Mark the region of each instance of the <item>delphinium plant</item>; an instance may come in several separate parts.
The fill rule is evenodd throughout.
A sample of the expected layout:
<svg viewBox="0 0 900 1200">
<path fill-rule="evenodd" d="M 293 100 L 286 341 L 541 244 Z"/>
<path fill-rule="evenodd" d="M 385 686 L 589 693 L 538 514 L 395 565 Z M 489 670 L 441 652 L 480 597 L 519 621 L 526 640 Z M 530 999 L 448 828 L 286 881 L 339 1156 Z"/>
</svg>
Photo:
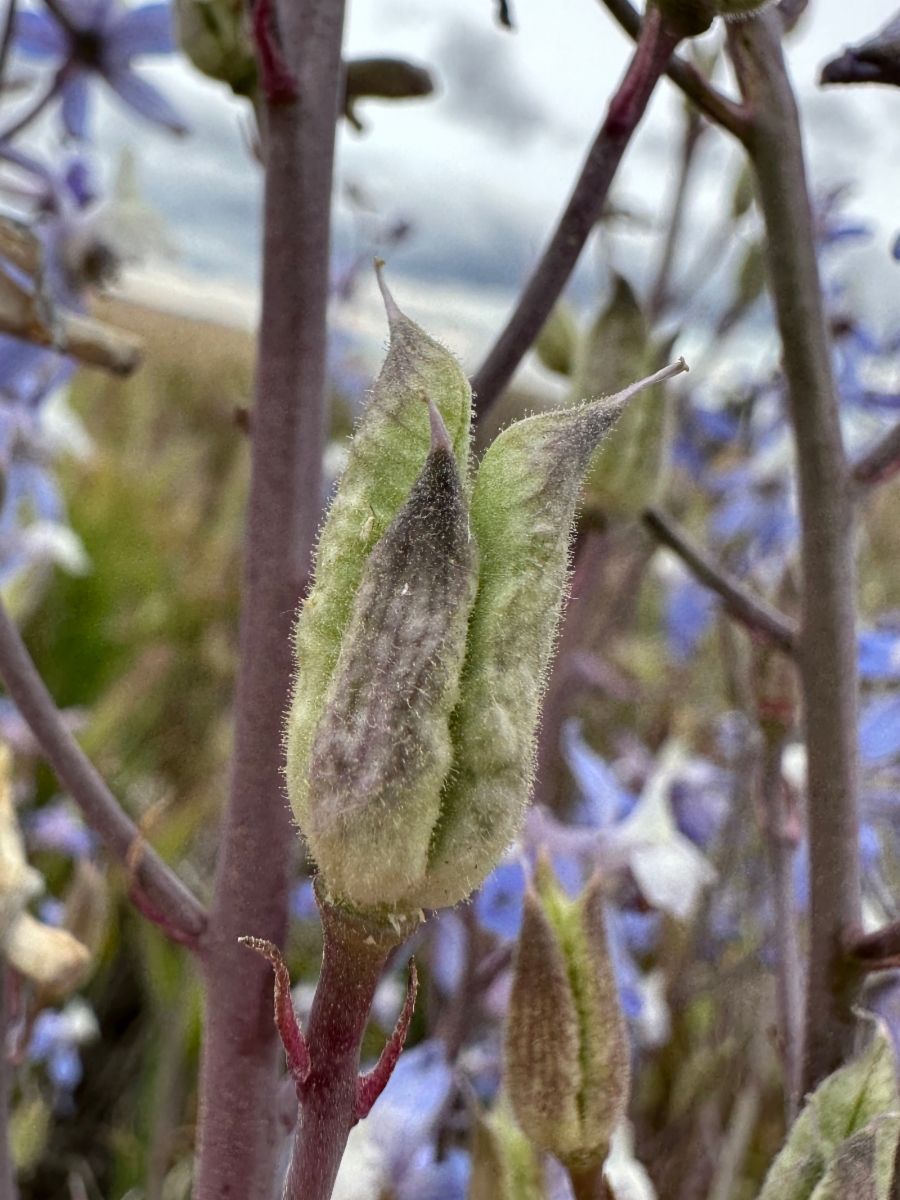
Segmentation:
<svg viewBox="0 0 900 1200">
<path fill-rule="evenodd" d="M 340 113 L 358 126 L 357 98 L 429 95 L 428 73 L 394 59 L 341 62 L 342 0 L 181 1 L 177 30 L 193 63 L 254 104 L 265 183 L 263 290 L 254 405 L 244 421 L 251 448 L 232 768 L 208 909 L 152 846 L 87 759 L 36 671 L 10 614 L 0 606 L 0 674 L 12 701 L 6 741 L 21 721 L 93 832 L 46 805 L 24 822 L 26 845 L 63 850 L 90 871 L 99 836 L 141 914 L 196 958 L 205 996 L 192 1193 L 201 1200 L 231 1196 L 586 1197 L 681 1194 L 744 1195 L 765 1173 L 764 1197 L 891 1196 L 900 1111 L 892 1039 L 894 980 L 884 975 L 872 999 L 884 1022 L 861 1016 L 865 974 L 893 966 L 898 942 L 875 822 L 879 792 L 860 793 L 859 745 L 890 808 L 896 638 L 888 627 L 856 635 L 854 504 L 900 460 L 894 426 L 850 467 L 843 447 L 842 406 L 878 403 L 859 382 L 862 354 L 880 355 L 845 314 L 827 311 L 821 273 L 835 212 L 810 203 L 798 116 L 780 44 L 804 5 L 717 0 L 657 0 L 640 16 L 626 0 L 605 1 L 637 43 L 569 200 L 508 322 L 470 383 L 451 353 L 405 316 L 380 277 L 391 335 L 387 359 L 361 414 L 324 523 L 321 514 L 334 127 Z M 177 135 L 185 124 L 131 62 L 173 46 L 168 6 L 46 0 L 41 6 L 8 5 L 0 62 L 45 62 L 0 133 L 0 155 L 18 190 L 16 217 L 1 222 L 5 511 L 10 572 L 33 565 L 39 520 L 66 529 L 42 436 L 46 399 L 79 360 L 123 373 L 137 366 L 135 344 L 88 315 L 87 291 L 112 265 L 87 161 L 67 153 L 48 166 L 20 143 L 33 120 L 56 113 L 68 146 L 86 141 L 93 81 Z M 762 223 L 717 336 L 736 327 L 765 284 L 780 345 L 778 370 L 714 406 L 663 385 L 687 369 L 659 321 L 680 311 L 674 267 L 684 198 L 676 201 L 658 277 L 644 305 L 623 277 L 586 338 L 557 303 L 591 232 L 604 215 L 614 175 L 657 83 L 666 72 L 693 102 L 682 154 L 686 184 L 704 120 L 741 143 L 753 184 L 734 196 L 733 221 L 754 210 Z M 641 700 L 631 681 L 600 656 L 583 614 L 566 627 L 550 667 L 569 576 L 572 530 L 585 480 L 587 501 L 576 531 L 572 584 L 580 604 L 615 590 L 614 560 L 628 565 L 605 637 L 625 630 L 655 550 L 639 521 L 685 565 L 666 579 L 674 662 L 696 653 L 715 602 L 753 634 L 749 648 L 721 623 L 727 684 L 740 702 L 721 706 L 717 745 L 700 750 L 676 727 L 623 740 L 612 768 L 590 742 L 567 695 L 573 678 L 628 707 Z M 61 1111 L 77 1103 L 78 1047 L 93 1031 L 89 1010 L 46 1002 L 80 979 L 91 949 L 46 906 L 39 919 L 27 907 L 40 881 L 27 863 L 7 781 L 2 836 L 4 998 L 9 1051 L 27 1014 L 31 1069 L 45 1069 Z M 471 441 L 531 345 L 571 383 L 571 404 L 508 424 L 474 461 Z M 716 1171 L 692 1178 L 666 1138 L 698 1106 L 723 1128 Z M 726 97 L 677 48 L 723 19 L 741 97 Z M 299 1018 L 284 953 L 291 915 L 323 939 L 321 973 Z M 726 1101 L 712 1065 L 691 1054 L 714 1018 L 739 1030 L 745 1082 Z M 775 1068 L 764 1012 L 738 1011 L 741 973 L 774 979 Z M 888 32 L 854 52 L 851 77 L 891 82 Z M 9 1153 L 10 1055 L 1 1073 L 0 1195 L 17 1191 Z M 722 561 L 696 546 L 670 518 L 673 504 L 706 523 Z M 773 1077 L 786 1102 L 774 1138 L 759 1113 Z M 858 718 L 859 678 L 883 688 Z M 298 829 L 308 853 L 310 880 L 298 868 Z M 710 973 L 733 987 L 717 1005 Z M 416 1010 L 419 961 L 429 994 Z M 578 785 L 556 786 L 562 759 Z M 880 928 L 864 929 L 863 898 Z M 742 1175 L 751 1149 L 765 1162 Z"/>
</svg>

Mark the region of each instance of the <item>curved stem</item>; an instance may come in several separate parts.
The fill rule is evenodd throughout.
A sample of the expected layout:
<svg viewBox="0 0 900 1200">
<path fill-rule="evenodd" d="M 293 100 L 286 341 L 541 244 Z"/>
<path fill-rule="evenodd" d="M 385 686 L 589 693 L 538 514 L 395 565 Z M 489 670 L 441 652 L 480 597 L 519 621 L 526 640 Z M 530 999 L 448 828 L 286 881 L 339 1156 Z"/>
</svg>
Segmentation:
<svg viewBox="0 0 900 1200">
<path fill-rule="evenodd" d="M 547 247 L 526 286 L 511 317 L 472 381 L 476 412 L 481 416 L 497 398 L 539 333 L 570 276 L 593 227 L 601 217 L 613 178 L 630 140 L 645 111 L 656 84 L 681 36 L 655 7 L 650 9 L 627 73 L 614 96 L 570 198 Z"/>
<path fill-rule="evenodd" d="M 659 509 L 651 508 L 643 512 L 642 521 L 658 541 L 677 554 L 699 582 L 717 594 L 722 600 L 729 615 L 788 655 L 796 654 L 797 630 L 792 621 L 760 597 L 756 596 L 738 580 L 730 576 L 713 562 L 704 552 L 694 545 L 680 527 Z"/>
<path fill-rule="evenodd" d="M 113 858 L 127 868 L 146 902 L 146 915 L 181 941 L 196 946 L 206 927 L 206 914 L 179 878 L 145 842 L 141 831 L 126 813 L 66 727 L 14 624 L 0 600 L 0 678 L 33 734 L 43 755 L 61 783 L 81 809 L 89 825 L 100 835 Z"/>
<path fill-rule="evenodd" d="M 743 141 L 747 131 L 747 117 L 740 105 L 718 91 L 694 66 L 677 55 L 673 55 L 666 69 L 666 75 L 710 120 L 732 133 L 737 139 Z M 606 8 L 623 29 L 636 41 L 640 35 L 644 19 L 628 0 L 602 0 Z"/>
<path fill-rule="evenodd" d="M 810 935 L 802 1092 L 810 1091 L 852 1054 L 856 1021 L 853 1013 L 862 977 L 843 951 L 846 932 L 861 923 L 857 733 L 858 713 L 851 483 L 842 445 L 838 404 L 822 297 L 797 108 L 783 58 L 779 15 L 772 10 L 743 23 L 728 26 L 729 46 L 745 103 L 752 115 L 752 131 L 746 143 L 755 173 L 759 200 L 766 226 L 769 279 L 780 333 L 790 416 L 795 438 L 802 538 L 803 599 L 799 654 L 808 766 L 808 816 L 810 855 Z"/>
<path fill-rule="evenodd" d="M 356 1122 L 360 1047 L 378 980 L 390 952 L 413 931 L 410 927 L 399 932 L 388 926 L 377 926 L 354 918 L 323 901 L 320 905 L 325 936 L 323 963 L 309 1019 L 307 1035 L 312 1067 L 300 1090 L 301 1109 L 283 1194 L 284 1200 L 329 1200 L 350 1131 Z"/>
<path fill-rule="evenodd" d="M 293 0 L 278 5 L 277 23 L 286 62 L 298 81 L 300 100 L 284 103 L 260 102 L 266 176 L 263 261 L 263 303 L 252 432 L 252 470 L 246 533 L 232 781 L 222 831 L 204 972 L 206 987 L 206 1022 L 201 1074 L 199 1160 L 193 1200 L 220 1200 L 227 1196 L 261 1200 L 272 1195 L 281 1137 L 276 1082 L 280 1048 L 272 1018 L 270 968 L 239 945 L 238 938 L 248 934 L 282 946 L 286 932 L 291 861 L 300 848 L 284 792 L 282 730 L 292 671 L 291 631 L 295 610 L 306 586 L 321 507 L 321 466 L 325 435 L 324 392 L 330 211 L 335 128 L 340 97 L 343 0 Z"/>
</svg>

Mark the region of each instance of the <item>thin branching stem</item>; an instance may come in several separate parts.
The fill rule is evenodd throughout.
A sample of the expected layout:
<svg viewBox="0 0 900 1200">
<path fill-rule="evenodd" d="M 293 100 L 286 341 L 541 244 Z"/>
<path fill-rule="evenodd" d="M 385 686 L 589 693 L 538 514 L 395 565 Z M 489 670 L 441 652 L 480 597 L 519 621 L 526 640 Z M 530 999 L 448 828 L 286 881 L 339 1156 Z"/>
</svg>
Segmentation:
<svg viewBox="0 0 900 1200">
<path fill-rule="evenodd" d="M 202 937 L 206 926 L 206 915 L 198 902 L 168 865 L 147 845 L 139 828 L 126 813 L 66 727 L 62 717 L 35 666 L 17 629 L 0 600 L 0 678 L 60 782 L 81 809 L 88 823 L 101 837 L 114 860 L 125 866 L 144 900 L 143 911 L 180 941 L 196 945 Z"/>
<path fill-rule="evenodd" d="M 792 621 L 760 597 L 755 596 L 746 586 L 726 572 L 688 538 L 686 533 L 670 518 L 657 508 L 649 508 L 643 514 L 644 524 L 658 541 L 675 552 L 699 582 L 713 591 L 723 600 L 726 610 L 736 620 L 786 654 L 793 655 L 796 651 L 797 631 Z"/>
<path fill-rule="evenodd" d="M 669 79 L 712 121 L 730 132 L 739 140 L 743 140 L 747 131 L 746 115 L 741 106 L 718 91 L 701 73 L 694 65 L 674 53 L 665 71 Z M 627 0 L 601 0 L 609 12 L 625 31 L 635 40 L 639 38 L 643 24 L 643 19 L 637 9 Z"/>
<path fill-rule="evenodd" d="M 691 177 L 697 160 L 696 153 L 705 130 L 709 129 L 696 108 L 688 106 L 685 115 L 685 126 L 682 142 L 678 176 L 673 204 L 656 278 L 650 295 L 649 308 L 652 318 L 656 319 L 665 311 L 671 298 L 672 276 L 676 252 L 681 240 Z"/>
<path fill-rule="evenodd" d="M 782 753 L 789 733 L 780 722 L 764 722 L 760 787 L 763 819 L 763 836 L 768 861 L 774 914 L 774 932 L 776 948 L 776 982 L 778 1013 L 778 1039 L 784 1077 L 785 1108 L 788 1127 L 792 1124 L 798 1112 L 801 1082 L 803 1019 L 802 967 L 794 888 L 793 863 L 797 848 L 799 831 L 790 820 L 782 774 Z"/>
<path fill-rule="evenodd" d="M 810 857 L 810 928 L 802 1090 L 808 1092 L 852 1054 L 856 1021 L 853 1012 L 862 978 L 843 950 L 846 931 L 859 925 L 861 904 L 857 742 L 858 712 L 851 484 L 842 443 L 838 404 L 820 282 L 798 115 L 782 52 L 780 18 L 772 9 L 746 22 L 729 26 L 729 47 L 752 126 L 746 144 L 754 170 L 759 201 L 766 225 L 769 279 L 781 340 L 789 410 L 795 439 L 802 543 L 803 603 L 798 649 L 808 766 L 808 818 Z"/>
<path fill-rule="evenodd" d="M 565 209 L 550 240 L 521 295 L 512 316 L 472 380 L 476 412 L 482 416 L 507 385 L 512 375 L 539 333 L 569 279 L 592 229 L 603 214 L 609 190 L 623 155 L 643 115 L 656 84 L 681 36 L 654 7 L 645 23 L 631 63 L 611 103 Z"/>
</svg>

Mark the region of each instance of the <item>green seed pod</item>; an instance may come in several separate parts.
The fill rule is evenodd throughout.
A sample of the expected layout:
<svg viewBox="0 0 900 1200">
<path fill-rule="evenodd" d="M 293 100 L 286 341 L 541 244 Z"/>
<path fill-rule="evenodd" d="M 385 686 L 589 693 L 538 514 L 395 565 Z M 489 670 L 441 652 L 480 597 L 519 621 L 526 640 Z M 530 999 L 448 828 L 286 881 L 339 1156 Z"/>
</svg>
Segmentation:
<svg viewBox="0 0 900 1200">
<path fill-rule="evenodd" d="M 568 580 L 569 538 L 584 473 L 593 452 L 635 392 L 685 369 L 683 361 L 609 399 L 584 406 L 535 416 L 508 427 L 488 449 L 478 471 L 471 506 L 471 524 L 480 552 L 480 583 L 470 622 L 460 703 L 453 717 L 454 769 L 445 786 L 431 850 L 428 877 L 414 895 L 419 907 L 435 908 L 455 904 L 480 885 L 516 835 L 524 815 L 532 780 L 539 707 Z"/>
<path fill-rule="evenodd" d="M 257 68 L 244 0 L 176 0 L 175 8 L 178 39 L 183 50 L 196 68 L 209 77 L 229 84 L 237 95 L 252 96 L 257 82 Z"/>
<path fill-rule="evenodd" d="M 634 517 L 664 491 L 668 416 L 664 387 L 656 386 L 626 407 L 609 447 L 603 447 L 594 455 L 585 480 L 586 503 L 606 514 Z M 667 359 L 670 346 L 659 348 L 652 343 L 647 322 L 629 282 L 617 275 L 612 298 L 597 318 L 587 338 L 572 398 L 577 401 L 613 393 Z"/>
<path fill-rule="evenodd" d="M 575 367 L 578 339 L 578 331 L 571 309 L 564 300 L 560 300 L 555 305 L 535 341 L 534 348 L 542 364 L 549 370 L 565 376 L 572 376 Z"/>
<path fill-rule="evenodd" d="M 533 1145 L 556 1156 L 567 1168 L 581 1171 L 600 1166 L 608 1155 L 611 1135 L 626 1111 L 630 1085 L 629 1050 L 626 1028 L 619 1008 L 615 978 L 606 940 L 601 883 L 598 876 L 575 903 L 569 900 L 556 881 L 548 861 L 539 861 L 535 876 L 535 888 L 526 892 L 509 1009 L 506 1042 L 506 1086 L 517 1121 Z"/>
<path fill-rule="evenodd" d="M 286 730 L 288 792 L 297 822 L 305 831 L 311 823 L 308 802 L 308 771 L 315 730 L 325 706 L 325 700 L 368 555 L 403 505 L 421 469 L 431 441 L 427 399 L 433 399 L 447 429 L 461 478 L 467 478 L 472 394 L 466 378 L 453 356 L 401 313 L 384 287 L 391 337 L 388 355 L 352 442 L 349 457 L 317 546 L 314 585 L 298 617 L 295 642 L 297 670 Z"/>
<path fill-rule="evenodd" d="M 440 790 L 451 765 L 450 714 L 456 703 L 468 621 L 477 582 L 477 547 L 469 532 L 467 508 L 459 472 L 443 422 L 432 403 L 432 446 L 421 472 L 403 506 L 366 561 L 313 742 L 309 767 L 308 816 L 303 828 L 313 854 L 330 889 L 357 906 L 391 905 L 401 900 L 425 873 L 432 830 L 439 816 Z"/>
</svg>

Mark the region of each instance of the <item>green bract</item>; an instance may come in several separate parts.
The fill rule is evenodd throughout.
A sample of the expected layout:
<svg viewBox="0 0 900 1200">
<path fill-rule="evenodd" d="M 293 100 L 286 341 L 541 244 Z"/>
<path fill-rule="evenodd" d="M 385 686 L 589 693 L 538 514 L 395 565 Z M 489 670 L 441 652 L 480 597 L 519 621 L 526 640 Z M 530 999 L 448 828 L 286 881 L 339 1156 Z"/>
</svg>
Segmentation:
<svg viewBox="0 0 900 1200">
<path fill-rule="evenodd" d="M 879 1022 L 875 1022 L 868 1049 L 856 1060 L 834 1072 L 814 1091 L 791 1129 L 788 1140 L 769 1171 L 758 1200 L 838 1200 L 842 1198 L 889 1200 L 900 1118 L 900 1110 L 894 1054 L 888 1030 Z"/>
<path fill-rule="evenodd" d="M 384 290 L 391 332 L 389 353 L 353 440 L 346 467 L 318 543 L 314 586 L 301 611 L 296 628 L 297 675 L 287 725 L 287 779 L 292 808 L 332 897 L 357 908 L 403 915 L 456 903 L 470 894 L 490 872 L 517 833 L 529 795 L 540 700 L 567 582 L 568 540 L 582 478 L 597 445 L 641 383 L 613 398 L 520 421 L 504 431 L 488 450 L 470 487 L 470 388 L 453 356 L 405 317 Z M 647 383 L 685 369 L 682 362 Z"/>
</svg>

